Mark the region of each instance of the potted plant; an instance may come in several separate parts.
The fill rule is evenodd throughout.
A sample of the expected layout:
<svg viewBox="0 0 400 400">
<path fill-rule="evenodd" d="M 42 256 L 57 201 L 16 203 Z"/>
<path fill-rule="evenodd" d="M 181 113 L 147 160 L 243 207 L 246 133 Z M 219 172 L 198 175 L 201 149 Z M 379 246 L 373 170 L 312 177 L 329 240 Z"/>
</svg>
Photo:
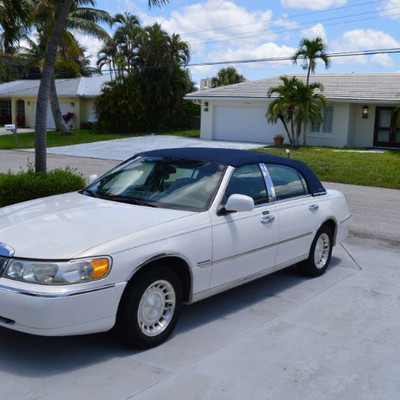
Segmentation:
<svg viewBox="0 0 400 400">
<path fill-rule="evenodd" d="M 65 122 L 69 129 L 73 128 L 72 127 L 72 121 L 71 121 L 74 115 L 74 114 L 70 112 L 66 112 L 68 113 L 62 116 Z"/>
<path fill-rule="evenodd" d="M 278 134 L 274 136 L 273 141 L 274 139 L 274 144 L 277 145 L 282 145 L 284 141 L 284 136 L 280 134 Z"/>
</svg>

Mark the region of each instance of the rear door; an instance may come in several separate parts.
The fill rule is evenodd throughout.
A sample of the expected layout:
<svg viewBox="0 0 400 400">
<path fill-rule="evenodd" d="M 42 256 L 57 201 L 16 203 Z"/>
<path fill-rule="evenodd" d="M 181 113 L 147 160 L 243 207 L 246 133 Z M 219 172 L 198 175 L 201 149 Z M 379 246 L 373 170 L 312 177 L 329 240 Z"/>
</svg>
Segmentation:
<svg viewBox="0 0 400 400">
<path fill-rule="evenodd" d="M 279 219 L 280 223 L 280 227 L 279 246 L 277 251 L 276 266 L 278 268 L 284 265 L 289 265 L 307 257 L 316 231 L 319 227 L 321 222 L 321 215 L 318 197 L 314 197 L 309 194 L 306 182 L 300 172 L 293 168 L 282 165 L 267 165 L 268 173 L 273 185 L 275 212 Z"/>
</svg>

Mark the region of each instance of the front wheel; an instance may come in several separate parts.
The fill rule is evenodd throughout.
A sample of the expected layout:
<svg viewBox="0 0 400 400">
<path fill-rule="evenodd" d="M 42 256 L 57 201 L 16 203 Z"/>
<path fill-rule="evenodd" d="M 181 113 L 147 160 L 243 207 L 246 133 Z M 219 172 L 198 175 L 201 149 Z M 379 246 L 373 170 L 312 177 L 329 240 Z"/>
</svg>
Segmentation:
<svg viewBox="0 0 400 400">
<path fill-rule="evenodd" d="M 316 277 L 324 274 L 329 264 L 332 252 L 332 231 L 327 225 L 323 225 L 317 232 L 312 244 L 311 247 L 308 259 L 298 263 L 298 268 L 302 274 L 307 276 Z"/>
<path fill-rule="evenodd" d="M 114 329 L 117 336 L 121 341 L 132 347 L 141 349 L 154 347 L 160 344 L 171 334 L 175 327 L 179 317 L 182 305 L 182 290 L 180 281 L 175 272 L 170 269 L 162 267 L 158 267 L 145 272 L 129 284 L 122 300 Z"/>
</svg>

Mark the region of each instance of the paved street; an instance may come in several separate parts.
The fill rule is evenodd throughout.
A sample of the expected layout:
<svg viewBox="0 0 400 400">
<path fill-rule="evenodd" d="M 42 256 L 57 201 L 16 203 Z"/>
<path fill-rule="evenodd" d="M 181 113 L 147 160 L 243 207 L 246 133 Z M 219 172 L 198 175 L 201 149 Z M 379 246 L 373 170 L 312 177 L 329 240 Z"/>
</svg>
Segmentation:
<svg viewBox="0 0 400 400">
<path fill-rule="evenodd" d="M 312 279 L 304 278 L 292 267 L 217 296 L 184 308 L 182 317 L 173 336 L 163 345 L 149 351 L 133 351 L 116 343 L 110 334 L 57 338 L 36 337 L 0 328 L 0 398 L 10 400 L 120 400 L 137 399 L 242 400 L 247 398 L 255 400 L 275 399 L 370 400 L 397 400 L 400 392 L 400 347 L 398 341 L 400 326 L 400 213 L 400 191 L 327 183 L 327 187 L 342 190 L 348 198 L 352 214 L 352 237 L 334 249 L 331 266 L 323 277 Z M 91 173 L 103 173 L 119 161 L 49 154 L 48 168 L 71 166 L 87 176 Z M 26 168 L 26 160 L 34 155 L 21 151 L 0 151 L 0 172 Z"/>
</svg>

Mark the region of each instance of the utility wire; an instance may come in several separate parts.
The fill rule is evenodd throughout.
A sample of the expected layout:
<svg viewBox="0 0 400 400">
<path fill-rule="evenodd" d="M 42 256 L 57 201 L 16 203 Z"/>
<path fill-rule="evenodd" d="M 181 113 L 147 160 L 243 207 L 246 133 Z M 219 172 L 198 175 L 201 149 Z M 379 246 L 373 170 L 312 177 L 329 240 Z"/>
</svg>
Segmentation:
<svg viewBox="0 0 400 400">
<path fill-rule="evenodd" d="M 273 34 L 289 33 L 292 32 L 300 31 L 316 23 L 321 23 L 326 21 L 339 20 L 339 22 L 334 22 L 323 25 L 326 26 L 332 26 L 352 23 L 355 22 L 362 22 L 389 17 L 388 11 L 400 10 L 400 6 L 398 7 L 394 7 L 386 10 L 384 15 L 374 16 L 366 18 L 362 18 L 343 21 L 344 18 L 351 18 L 355 16 L 367 15 L 376 13 L 376 11 L 372 11 L 336 17 L 305 22 L 294 28 L 287 28 L 279 30 L 270 29 L 264 30 L 251 31 L 239 33 L 228 34 L 224 36 L 221 36 L 221 39 L 217 39 L 201 41 L 188 41 L 189 44 L 194 45 L 201 45 L 220 42 L 224 42 L 234 40 L 243 40 L 261 36 L 260 34 L 264 33 L 264 35 Z M 395 13 L 390 13 L 390 16 L 400 16 L 400 11 Z"/>
<path fill-rule="evenodd" d="M 312 15 L 325 13 L 340 10 L 358 7 L 360 6 L 364 6 L 372 4 L 381 3 L 383 0 L 374 0 L 372 1 L 364 2 L 350 5 L 331 8 L 324 10 L 311 11 L 309 12 L 298 14 L 294 14 L 286 16 L 286 18 L 291 18 L 289 19 Z M 191 32 L 182 32 L 182 34 L 189 35 L 193 35 L 199 33 L 211 32 L 219 30 L 229 29 L 234 28 L 251 25 L 254 25 L 254 22 L 242 24 L 219 27 L 211 29 L 195 31 Z M 278 19 L 274 19 L 267 22 L 279 22 L 282 18 Z"/>
<path fill-rule="evenodd" d="M 292 61 L 292 56 L 286 56 L 284 57 L 274 57 L 258 59 L 233 60 L 227 61 L 208 62 L 200 63 L 191 63 L 186 66 L 188 67 L 209 66 L 231 64 L 243 64 L 265 62 L 273 62 Z M 328 53 L 327 56 L 329 58 L 336 58 L 345 57 L 362 56 L 380 54 L 393 54 L 400 53 L 400 48 L 389 48 L 387 49 L 377 49 L 354 51 L 344 52 L 340 52 Z M 299 57 L 299 59 L 303 59 L 305 57 Z"/>
</svg>

